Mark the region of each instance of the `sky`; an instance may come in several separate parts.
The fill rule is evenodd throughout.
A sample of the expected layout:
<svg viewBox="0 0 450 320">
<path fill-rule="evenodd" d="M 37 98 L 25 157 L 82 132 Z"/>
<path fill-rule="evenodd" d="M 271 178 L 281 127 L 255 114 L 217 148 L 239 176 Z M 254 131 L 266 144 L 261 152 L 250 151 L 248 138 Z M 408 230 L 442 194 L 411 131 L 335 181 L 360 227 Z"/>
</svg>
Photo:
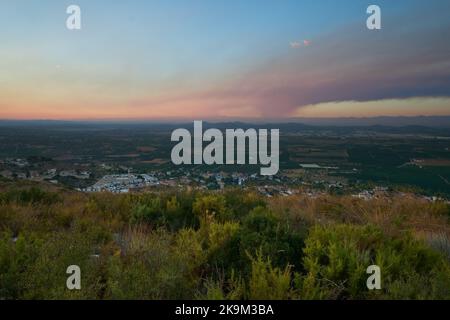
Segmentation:
<svg viewBox="0 0 450 320">
<path fill-rule="evenodd" d="M 438 0 L 348 0 L 131 0 L 127 1 L 99 0 L 1 0 L 0 5 L 0 119 L 129 120 L 164 120 L 195 119 L 199 120 L 250 119 L 276 120 L 309 117 L 361 117 L 386 116 L 450 115 L 450 1 Z M 81 8 L 82 30 L 67 30 L 66 25 L 66 8 L 73 3 Z M 372 4 L 380 6 L 382 14 L 382 30 L 366 29 L 367 7 Z"/>
</svg>

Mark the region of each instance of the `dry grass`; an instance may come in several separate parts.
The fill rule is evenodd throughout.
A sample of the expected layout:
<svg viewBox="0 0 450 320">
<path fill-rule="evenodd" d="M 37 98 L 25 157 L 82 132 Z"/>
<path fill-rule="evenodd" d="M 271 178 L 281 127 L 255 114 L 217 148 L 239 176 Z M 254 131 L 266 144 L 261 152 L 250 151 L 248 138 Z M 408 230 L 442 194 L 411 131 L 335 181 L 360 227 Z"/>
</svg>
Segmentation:
<svg viewBox="0 0 450 320">
<path fill-rule="evenodd" d="M 411 196 L 398 196 L 391 198 L 372 199 L 368 201 L 350 197 L 322 196 L 315 198 L 300 195 L 286 198 L 274 198 L 269 201 L 269 206 L 274 212 L 287 218 L 295 225 L 310 224 L 320 224 L 324 225 L 338 223 L 346 223 L 359 225 L 370 224 L 377 225 L 388 234 L 393 234 L 405 231 L 411 231 L 419 237 L 426 233 L 439 234 L 450 236 L 449 213 L 449 207 L 443 203 L 433 203 Z"/>
</svg>

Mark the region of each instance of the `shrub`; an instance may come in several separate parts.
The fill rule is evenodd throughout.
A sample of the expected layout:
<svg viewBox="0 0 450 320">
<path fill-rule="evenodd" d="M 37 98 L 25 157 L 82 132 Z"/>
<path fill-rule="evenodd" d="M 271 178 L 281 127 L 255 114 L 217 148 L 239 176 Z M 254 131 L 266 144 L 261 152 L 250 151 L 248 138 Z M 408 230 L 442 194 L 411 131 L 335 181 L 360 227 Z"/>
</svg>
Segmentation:
<svg viewBox="0 0 450 320">
<path fill-rule="evenodd" d="M 438 280 L 446 276 L 450 279 L 448 267 L 443 257 L 406 234 L 400 239 L 385 236 L 378 228 L 370 226 L 359 227 L 347 225 L 337 225 L 326 227 L 314 227 L 306 241 L 303 260 L 306 276 L 300 276 L 301 297 L 311 299 L 355 299 L 378 298 L 449 298 L 450 288 L 446 291 L 440 289 L 441 285 Z M 382 276 L 382 291 L 369 291 L 366 286 L 367 275 L 366 268 L 373 264 L 377 265 L 381 268 Z M 416 287 L 411 291 L 412 284 L 417 282 L 420 278 L 422 288 Z M 413 292 L 413 297 L 409 294 Z"/>
<path fill-rule="evenodd" d="M 41 245 L 41 241 L 34 238 L 29 238 L 27 239 L 21 235 L 14 239 L 12 233 L 6 232 L 2 232 L 0 240 L 0 300 L 5 299 L 20 299 L 25 290 L 25 289 L 22 285 L 22 277 L 28 268 L 36 259 L 39 254 Z"/>
<path fill-rule="evenodd" d="M 227 215 L 225 198 L 221 195 L 216 195 L 211 194 L 207 195 L 202 195 L 198 197 L 195 201 L 193 205 L 193 213 L 202 221 L 206 221 L 210 215 L 211 216 L 220 221 L 224 221 L 228 218 Z"/>
<path fill-rule="evenodd" d="M 207 279 L 204 284 L 204 289 L 205 293 L 201 293 L 197 295 L 197 298 L 203 300 L 240 300 L 244 299 L 245 295 L 245 287 L 244 283 L 242 279 L 236 276 L 235 272 L 233 272 L 228 280 L 224 280 L 222 276 L 217 280 Z"/>
<path fill-rule="evenodd" d="M 35 187 L 30 188 L 22 190 L 12 190 L 5 193 L 0 197 L 1 203 L 8 203 L 13 202 L 19 204 L 35 204 L 50 205 L 59 201 L 60 201 L 58 194 L 51 192 L 44 191 Z"/>
<path fill-rule="evenodd" d="M 123 195 L 103 193 L 89 195 L 63 190 L 58 193 L 21 186 L 0 194 L 0 299 L 298 299 L 450 299 L 450 265 L 448 205 L 441 202 L 431 203 L 408 197 L 362 201 L 347 197 L 322 197 L 316 199 L 298 196 L 263 199 L 255 193 L 239 190 L 226 191 L 222 193 L 198 192 L 169 192 L 165 191 Z M 80 266 L 82 274 L 82 291 L 70 291 L 66 289 L 67 267 L 73 264 Z M 380 265 L 382 290 L 369 291 L 366 286 L 368 265 Z"/>
<path fill-rule="evenodd" d="M 101 278 L 103 273 L 100 270 L 103 257 L 99 257 L 95 256 L 97 245 L 90 238 L 83 234 L 70 232 L 56 233 L 52 235 L 41 244 L 39 252 L 35 256 L 33 261 L 29 261 L 19 280 L 19 284 L 23 291 L 21 298 L 26 299 L 96 299 L 101 298 L 102 284 Z M 67 275 L 66 270 L 69 265 L 78 265 L 81 269 L 82 279 L 81 286 L 81 290 L 68 290 L 66 286 Z"/>
<path fill-rule="evenodd" d="M 264 259 L 260 251 L 258 252 L 256 258 L 251 258 L 252 261 L 251 266 L 251 275 L 248 287 L 248 298 L 252 300 L 283 300 L 290 299 L 293 293 L 291 287 L 291 273 L 289 265 L 283 270 L 272 267 L 270 258 Z"/>
<path fill-rule="evenodd" d="M 248 216 L 244 218 L 239 234 L 240 250 L 242 258 L 247 258 L 247 252 L 254 254 L 256 249 L 260 249 L 262 255 L 270 257 L 273 264 L 278 267 L 282 268 L 289 264 L 294 266 L 294 268 L 300 268 L 300 264 L 296 262 L 300 259 L 304 242 L 303 235 L 296 231 L 291 229 L 287 221 L 282 221 L 266 208 L 261 207 L 257 207 L 250 212 Z"/>
<path fill-rule="evenodd" d="M 108 288 L 107 297 L 113 299 L 186 299 L 193 296 L 197 285 L 196 279 L 192 274 L 193 261 L 185 259 L 187 253 L 197 252 L 196 244 L 183 243 L 190 248 L 184 247 L 185 255 L 179 255 L 180 251 L 172 249 L 173 236 L 163 230 L 147 233 L 143 230 L 135 229 L 130 232 L 120 255 L 115 255 L 110 259 L 108 271 Z"/>
<path fill-rule="evenodd" d="M 161 202 L 159 197 L 155 197 L 145 203 L 138 203 L 132 210 L 131 218 L 130 223 L 134 224 L 143 223 L 148 223 L 157 225 L 164 225 L 164 219 Z"/>
<path fill-rule="evenodd" d="M 224 195 L 228 214 L 228 218 L 234 220 L 241 220 L 251 212 L 254 208 L 259 207 L 266 207 L 266 203 L 264 199 L 259 195 L 252 192 L 243 192 L 238 189 L 232 189 L 225 192 Z"/>
<path fill-rule="evenodd" d="M 208 260 L 210 267 L 215 268 L 225 269 L 228 273 L 232 272 L 232 267 L 239 263 L 241 258 L 239 250 L 238 233 L 239 235 L 240 225 L 234 222 L 227 222 L 223 223 L 213 222 L 202 227 L 200 231 L 204 238 L 208 256 Z"/>
<path fill-rule="evenodd" d="M 185 228 L 197 228 L 199 225 L 199 217 L 192 212 L 192 200 L 190 197 L 182 195 L 174 195 L 170 194 L 157 196 L 145 194 L 137 196 L 134 206 L 132 208 L 130 222 L 132 224 L 138 224 L 143 223 L 152 225 L 156 227 L 165 227 L 173 232 Z"/>
</svg>

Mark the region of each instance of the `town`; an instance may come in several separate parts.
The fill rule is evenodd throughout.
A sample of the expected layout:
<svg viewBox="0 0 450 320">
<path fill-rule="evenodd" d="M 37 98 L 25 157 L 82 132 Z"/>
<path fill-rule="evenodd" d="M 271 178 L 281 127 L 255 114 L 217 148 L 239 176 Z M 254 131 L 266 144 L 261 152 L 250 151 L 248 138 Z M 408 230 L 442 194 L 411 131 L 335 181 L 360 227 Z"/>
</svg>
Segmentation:
<svg viewBox="0 0 450 320">
<path fill-rule="evenodd" d="M 386 128 L 318 127 L 295 124 L 271 124 L 267 129 L 280 128 L 279 155 L 279 171 L 274 175 L 261 175 L 260 165 L 251 163 L 230 165 L 210 164 L 174 164 L 171 160 L 171 153 L 177 141 L 170 143 L 171 133 L 181 125 L 169 125 L 107 124 L 103 125 L 77 124 L 69 126 L 55 124 L 43 129 L 39 126 L 18 127 L 10 126 L 0 127 L 0 178 L 8 180 L 44 182 L 87 193 L 98 192 L 124 193 L 171 189 L 214 190 L 219 192 L 228 188 L 253 189 L 267 197 L 284 196 L 300 193 L 313 197 L 323 194 L 349 195 L 363 199 L 369 199 L 387 194 L 410 193 L 429 200 L 449 199 L 450 152 L 448 145 L 450 135 L 446 130 L 425 128 L 411 131 Z M 212 128 L 225 132 L 229 125 L 202 123 L 205 133 Z M 245 132 L 262 129 L 257 126 L 241 123 L 236 126 Z M 48 139 L 50 134 L 52 138 L 50 145 Z"/>
<path fill-rule="evenodd" d="M 100 192 L 120 193 L 141 192 L 147 190 L 167 189 L 186 190 L 204 190 L 219 191 L 228 188 L 239 188 L 243 190 L 255 190 L 262 195 L 269 198 L 276 196 L 288 196 L 301 193 L 313 198 L 328 194 L 347 194 L 359 199 L 367 200 L 390 197 L 397 195 L 409 195 L 399 189 L 394 189 L 381 185 L 352 185 L 344 178 L 329 176 L 330 171 L 338 171 L 339 167 L 324 167 L 317 164 L 300 164 L 300 169 L 294 170 L 286 170 L 275 176 L 262 176 L 256 172 L 251 174 L 241 172 L 209 171 L 202 167 L 184 167 L 161 171 L 152 171 L 145 173 L 137 173 L 133 169 L 122 166 L 116 166 L 117 171 L 123 173 L 113 173 L 115 167 L 104 164 L 99 165 L 99 169 L 112 171 L 96 180 L 91 179 L 95 174 L 91 171 L 71 169 L 58 171 L 56 168 L 40 171 L 32 167 L 26 159 L 6 159 L 0 161 L 0 166 L 7 164 L 10 169 L 0 171 L 0 178 L 34 181 L 46 181 L 53 184 L 63 183 L 69 179 L 85 186 L 72 188 L 78 191 L 87 193 Z M 449 203 L 450 201 L 440 196 L 413 195 L 429 202 L 443 201 Z M 87 181 L 94 181 L 87 186 Z"/>
</svg>

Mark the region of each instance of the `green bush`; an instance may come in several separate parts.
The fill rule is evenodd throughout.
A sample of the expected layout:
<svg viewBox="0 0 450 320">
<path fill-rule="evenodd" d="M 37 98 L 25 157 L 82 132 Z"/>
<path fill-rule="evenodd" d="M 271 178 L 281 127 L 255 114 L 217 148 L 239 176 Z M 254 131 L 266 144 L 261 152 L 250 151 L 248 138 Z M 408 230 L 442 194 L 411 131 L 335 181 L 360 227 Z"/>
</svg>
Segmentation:
<svg viewBox="0 0 450 320">
<path fill-rule="evenodd" d="M 213 217 L 218 220 L 221 221 L 227 220 L 228 216 L 226 206 L 225 198 L 221 195 L 208 194 L 206 195 L 200 195 L 195 201 L 193 205 L 193 213 L 202 221 L 207 221 L 208 217 Z"/>
<path fill-rule="evenodd" d="M 192 205 L 193 199 L 185 195 L 174 195 L 169 194 L 165 195 L 159 196 L 140 195 L 135 199 L 135 203 L 131 210 L 130 224 L 137 224 L 144 223 L 158 227 L 165 227 L 173 232 L 185 228 L 198 228 L 199 224 L 199 217 L 193 212 Z"/>
<path fill-rule="evenodd" d="M 252 258 L 251 276 L 249 280 L 248 291 L 248 298 L 252 300 L 286 300 L 291 298 L 293 294 L 291 287 L 291 273 L 290 266 L 287 266 L 283 271 L 279 268 L 273 267 L 269 258 L 264 259 L 260 251 L 258 252 L 256 258 Z"/>
<path fill-rule="evenodd" d="M 247 277 L 251 271 L 251 260 L 248 255 L 255 255 L 259 249 L 263 256 L 270 257 L 274 266 L 282 268 L 289 264 L 296 270 L 301 270 L 301 264 L 296 262 L 300 261 L 303 244 L 303 236 L 290 228 L 288 223 L 283 222 L 264 207 L 257 207 L 250 212 L 243 220 L 241 224 L 235 222 L 217 223 L 213 221 L 206 224 L 204 229 L 208 229 L 205 236 L 208 240 L 209 246 L 209 255 L 208 259 L 210 267 L 222 269 L 228 277 L 233 270 L 239 270 L 242 276 Z"/>
<path fill-rule="evenodd" d="M 240 190 L 220 192 L 152 192 L 122 195 L 103 193 L 89 195 L 70 191 L 53 192 L 30 188 L 25 189 L 23 185 L 0 194 L 0 299 L 281 299 L 450 299 L 450 278 L 448 205 L 438 202 L 429 204 L 409 199 L 395 200 L 387 205 L 377 201 L 364 203 L 338 197 L 304 201 L 296 197 L 267 200 L 254 193 Z M 71 291 L 66 288 L 68 265 L 81 266 L 82 290 Z M 381 290 L 368 291 L 366 284 L 369 275 L 365 272 L 370 264 L 381 267 Z"/>
<path fill-rule="evenodd" d="M 9 232 L 2 232 L 0 240 L 0 299 L 19 299 L 25 291 L 27 289 L 21 285 L 23 285 L 23 275 L 34 262 L 37 258 L 41 250 L 42 242 L 32 237 L 28 238 L 28 239 L 21 235 L 16 238 Z"/>
<path fill-rule="evenodd" d="M 131 218 L 130 222 L 133 224 L 146 223 L 154 224 L 157 226 L 164 225 L 164 218 L 162 205 L 159 196 L 151 199 L 145 203 L 138 203 L 132 210 Z"/>
<path fill-rule="evenodd" d="M 402 239 L 397 239 L 386 236 L 380 229 L 370 226 L 359 227 L 348 225 L 314 227 L 306 241 L 303 262 L 306 274 L 299 277 L 301 297 L 307 299 L 348 299 L 393 298 L 399 299 L 416 298 L 450 298 L 450 286 L 443 290 L 442 285 L 449 284 L 449 280 L 442 283 L 441 279 L 445 278 L 450 279 L 450 275 L 448 265 L 443 257 L 420 242 L 407 235 L 403 235 Z M 378 265 L 381 269 L 382 291 L 368 291 L 366 284 L 367 277 L 366 270 L 369 265 Z M 421 285 L 417 286 L 418 280 Z"/>
<path fill-rule="evenodd" d="M 9 235 L 5 234 L 0 243 L 0 297 L 7 299 L 91 299 L 100 298 L 101 286 L 99 267 L 101 259 L 94 256 L 96 245 L 85 235 L 69 232 L 64 234 L 60 233 L 51 234 L 47 239 L 37 239 L 33 236 L 29 237 L 20 236 L 12 241 Z M 82 290 L 71 291 L 67 289 L 66 284 L 67 277 L 66 270 L 69 265 L 79 265 L 82 271 Z"/>
<path fill-rule="evenodd" d="M 235 272 L 232 272 L 231 277 L 224 281 L 223 276 L 216 280 L 212 279 L 207 279 L 204 284 L 204 289 L 205 293 L 201 293 L 197 295 L 197 298 L 201 300 L 240 300 L 244 299 L 245 295 L 245 284 L 241 277 L 237 277 Z"/>
<path fill-rule="evenodd" d="M 186 299 L 194 296 L 199 278 L 193 276 L 196 261 L 190 260 L 195 257 L 188 254 L 198 252 L 198 246 L 195 242 L 187 243 L 182 241 L 183 249 L 174 250 L 172 245 L 176 239 L 165 231 L 161 230 L 150 233 L 134 230 L 126 240 L 121 253 L 110 258 L 108 272 L 108 290 L 107 297 L 113 299 Z M 185 253 L 180 254 L 181 250 Z"/>
<path fill-rule="evenodd" d="M 225 192 L 224 195 L 228 213 L 228 218 L 234 220 L 241 220 L 251 212 L 254 208 L 259 207 L 266 207 L 266 203 L 264 199 L 259 195 L 255 193 L 249 192 L 243 192 L 238 189 L 232 189 Z"/>
<path fill-rule="evenodd" d="M 242 226 L 239 233 L 240 252 L 242 258 L 246 258 L 248 253 L 254 254 L 257 249 L 261 249 L 261 254 L 265 256 L 270 257 L 273 264 L 278 267 L 283 268 L 288 264 L 293 266 L 297 270 L 301 270 L 301 266 L 298 262 L 301 258 L 304 241 L 304 236 L 300 233 L 292 229 L 287 221 L 282 221 L 266 208 L 262 207 L 257 207 L 250 212 L 248 216 L 243 219 Z"/>
</svg>

